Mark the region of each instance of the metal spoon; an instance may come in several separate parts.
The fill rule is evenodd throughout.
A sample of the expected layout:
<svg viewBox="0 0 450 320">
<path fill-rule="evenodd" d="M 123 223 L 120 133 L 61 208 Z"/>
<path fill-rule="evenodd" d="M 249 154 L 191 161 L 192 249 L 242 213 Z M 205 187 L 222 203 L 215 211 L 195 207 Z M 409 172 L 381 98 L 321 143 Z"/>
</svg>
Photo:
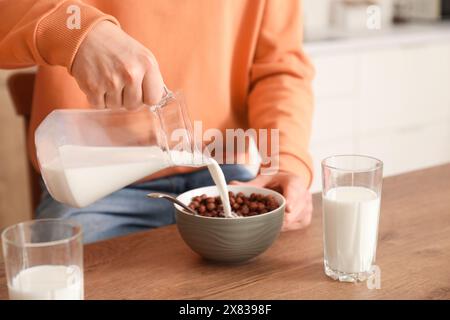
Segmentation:
<svg viewBox="0 0 450 320">
<path fill-rule="evenodd" d="M 174 197 L 171 196 L 167 194 L 159 193 L 150 193 L 146 195 L 148 196 L 146 197 L 158 199 L 161 198 L 165 199 L 180 206 L 184 209 L 190 213 L 194 215 L 197 215 L 197 212 L 190 208 L 186 205 Z"/>
</svg>

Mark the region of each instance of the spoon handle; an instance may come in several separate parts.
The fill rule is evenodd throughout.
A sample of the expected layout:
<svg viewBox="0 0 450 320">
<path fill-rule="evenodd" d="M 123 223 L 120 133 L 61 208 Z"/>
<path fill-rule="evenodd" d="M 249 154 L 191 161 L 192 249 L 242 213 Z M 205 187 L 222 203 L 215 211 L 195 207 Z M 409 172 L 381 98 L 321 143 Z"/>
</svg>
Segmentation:
<svg viewBox="0 0 450 320">
<path fill-rule="evenodd" d="M 177 199 L 169 195 L 161 193 L 150 193 L 146 195 L 148 196 L 146 197 L 159 199 L 161 198 L 165 199 L 180 206 L 184 209 L 190 213 L 194 215 L 197 215 L 197 212 L 192 209 Z"/>
</svg>

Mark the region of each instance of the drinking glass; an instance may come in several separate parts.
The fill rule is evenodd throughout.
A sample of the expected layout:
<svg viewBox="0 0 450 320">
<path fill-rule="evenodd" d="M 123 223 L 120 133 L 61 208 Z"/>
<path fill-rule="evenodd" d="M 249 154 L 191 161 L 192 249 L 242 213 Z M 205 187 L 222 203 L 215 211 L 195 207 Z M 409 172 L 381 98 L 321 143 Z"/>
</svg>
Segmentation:
<svg viewBox="0 0 450 320">
<path fill-rule="evenodd" d="M 370 156 L 356 155 L 335 155 L 322 160 L 322 179 L 323 189 L 322 193 L 323 213 L 324 268 L 327 275 L 333 279 L 347 282 L 364 281 L 373 275 L 376 269 L 375 264 L 382 183 L 382 173 L 383 163 L 379 160 Z"/>
<path fill-rule="evenodd" d="M 79 224 L 71 221 L 56 219 L 43 219 L 24 222 L 9 227 L 3 231 L 2 236 L 3 251 L 9 296 L 11 300 L 80 300 L 84 299 L 82 229 Z"/>
</svg>

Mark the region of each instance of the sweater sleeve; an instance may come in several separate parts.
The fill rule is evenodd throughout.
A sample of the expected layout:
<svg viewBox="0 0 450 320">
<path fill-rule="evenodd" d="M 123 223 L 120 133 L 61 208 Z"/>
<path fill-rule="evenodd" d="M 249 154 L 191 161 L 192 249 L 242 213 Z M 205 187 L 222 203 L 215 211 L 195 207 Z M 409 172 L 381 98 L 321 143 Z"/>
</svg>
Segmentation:
<svg viewBox="0 0 450 320">
<path fill-rule="evenodd" d="M 106 14 L 91 6 L 85 4 L 81 1 L 75 0 L 1 0 L 0 5 L 0 68 L 18 68 L 36 65 L 57 65 L 66 67 L 69 71 L 79 46 L 90 29 L 99 21 L 108 20 L 114 23 L 119 24 L 115 18 Z"/>
<path fill-rule="evenodd" d="M 313 178 L 312 161 L 308 150 L 313 111 L 313 97 L 311 84 L 314 73 L 312 65 L 302 50 L 302 14 L 300 1 L 267 0 L 265 6 L 252 68 L 251 69 L 251 84 L 248 102 L 248 117 L 250 127 L 254 128 L 279 129 L 279 170 L 285 171 L 302 176 L 309 187 Z"/>
</svg>

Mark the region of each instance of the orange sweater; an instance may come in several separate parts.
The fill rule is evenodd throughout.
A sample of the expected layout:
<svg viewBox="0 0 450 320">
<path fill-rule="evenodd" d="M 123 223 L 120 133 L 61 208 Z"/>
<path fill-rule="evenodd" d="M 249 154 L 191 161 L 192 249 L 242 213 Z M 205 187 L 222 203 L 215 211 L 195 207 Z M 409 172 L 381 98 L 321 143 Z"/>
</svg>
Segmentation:
<svg viewBox="0 0 450 320">
<path fill-rule="evenodd" d="M 192 120 L 203 120 L 203 129 L 214 128 L 278 128 L 280 132 L 280 169 L 301 175 L 309 183 L 312 178 L 312 167 L 308 149 L 313 109 L 311 82 L 313 75 L 312 66 L 302 50 L 301 1 L 291 0 L 100 0 L 75 1 L 71 0 L 1 0 L 0 5 L 0 68 L 16 68 L 39 65 L 35 86 L 29 142 L 29 154 L 36 167 L 34 131 L 47 114 L 55 108 L 89 108 L 88 101 L 69 72 L 78 47 L 90 29 L 97 21 L 108 20 L 119 24 L 129 34 L 150 49 L 156 57 L 166 84 L 170 88 L 183 91 L 186 97 L 188 110 Z M 81 7 L 81 30 L 66 28 L 67 10 L 72 3 Z M 184 172 L 186 168 L 170 168 L 156 176 Z"/>
</svg>

